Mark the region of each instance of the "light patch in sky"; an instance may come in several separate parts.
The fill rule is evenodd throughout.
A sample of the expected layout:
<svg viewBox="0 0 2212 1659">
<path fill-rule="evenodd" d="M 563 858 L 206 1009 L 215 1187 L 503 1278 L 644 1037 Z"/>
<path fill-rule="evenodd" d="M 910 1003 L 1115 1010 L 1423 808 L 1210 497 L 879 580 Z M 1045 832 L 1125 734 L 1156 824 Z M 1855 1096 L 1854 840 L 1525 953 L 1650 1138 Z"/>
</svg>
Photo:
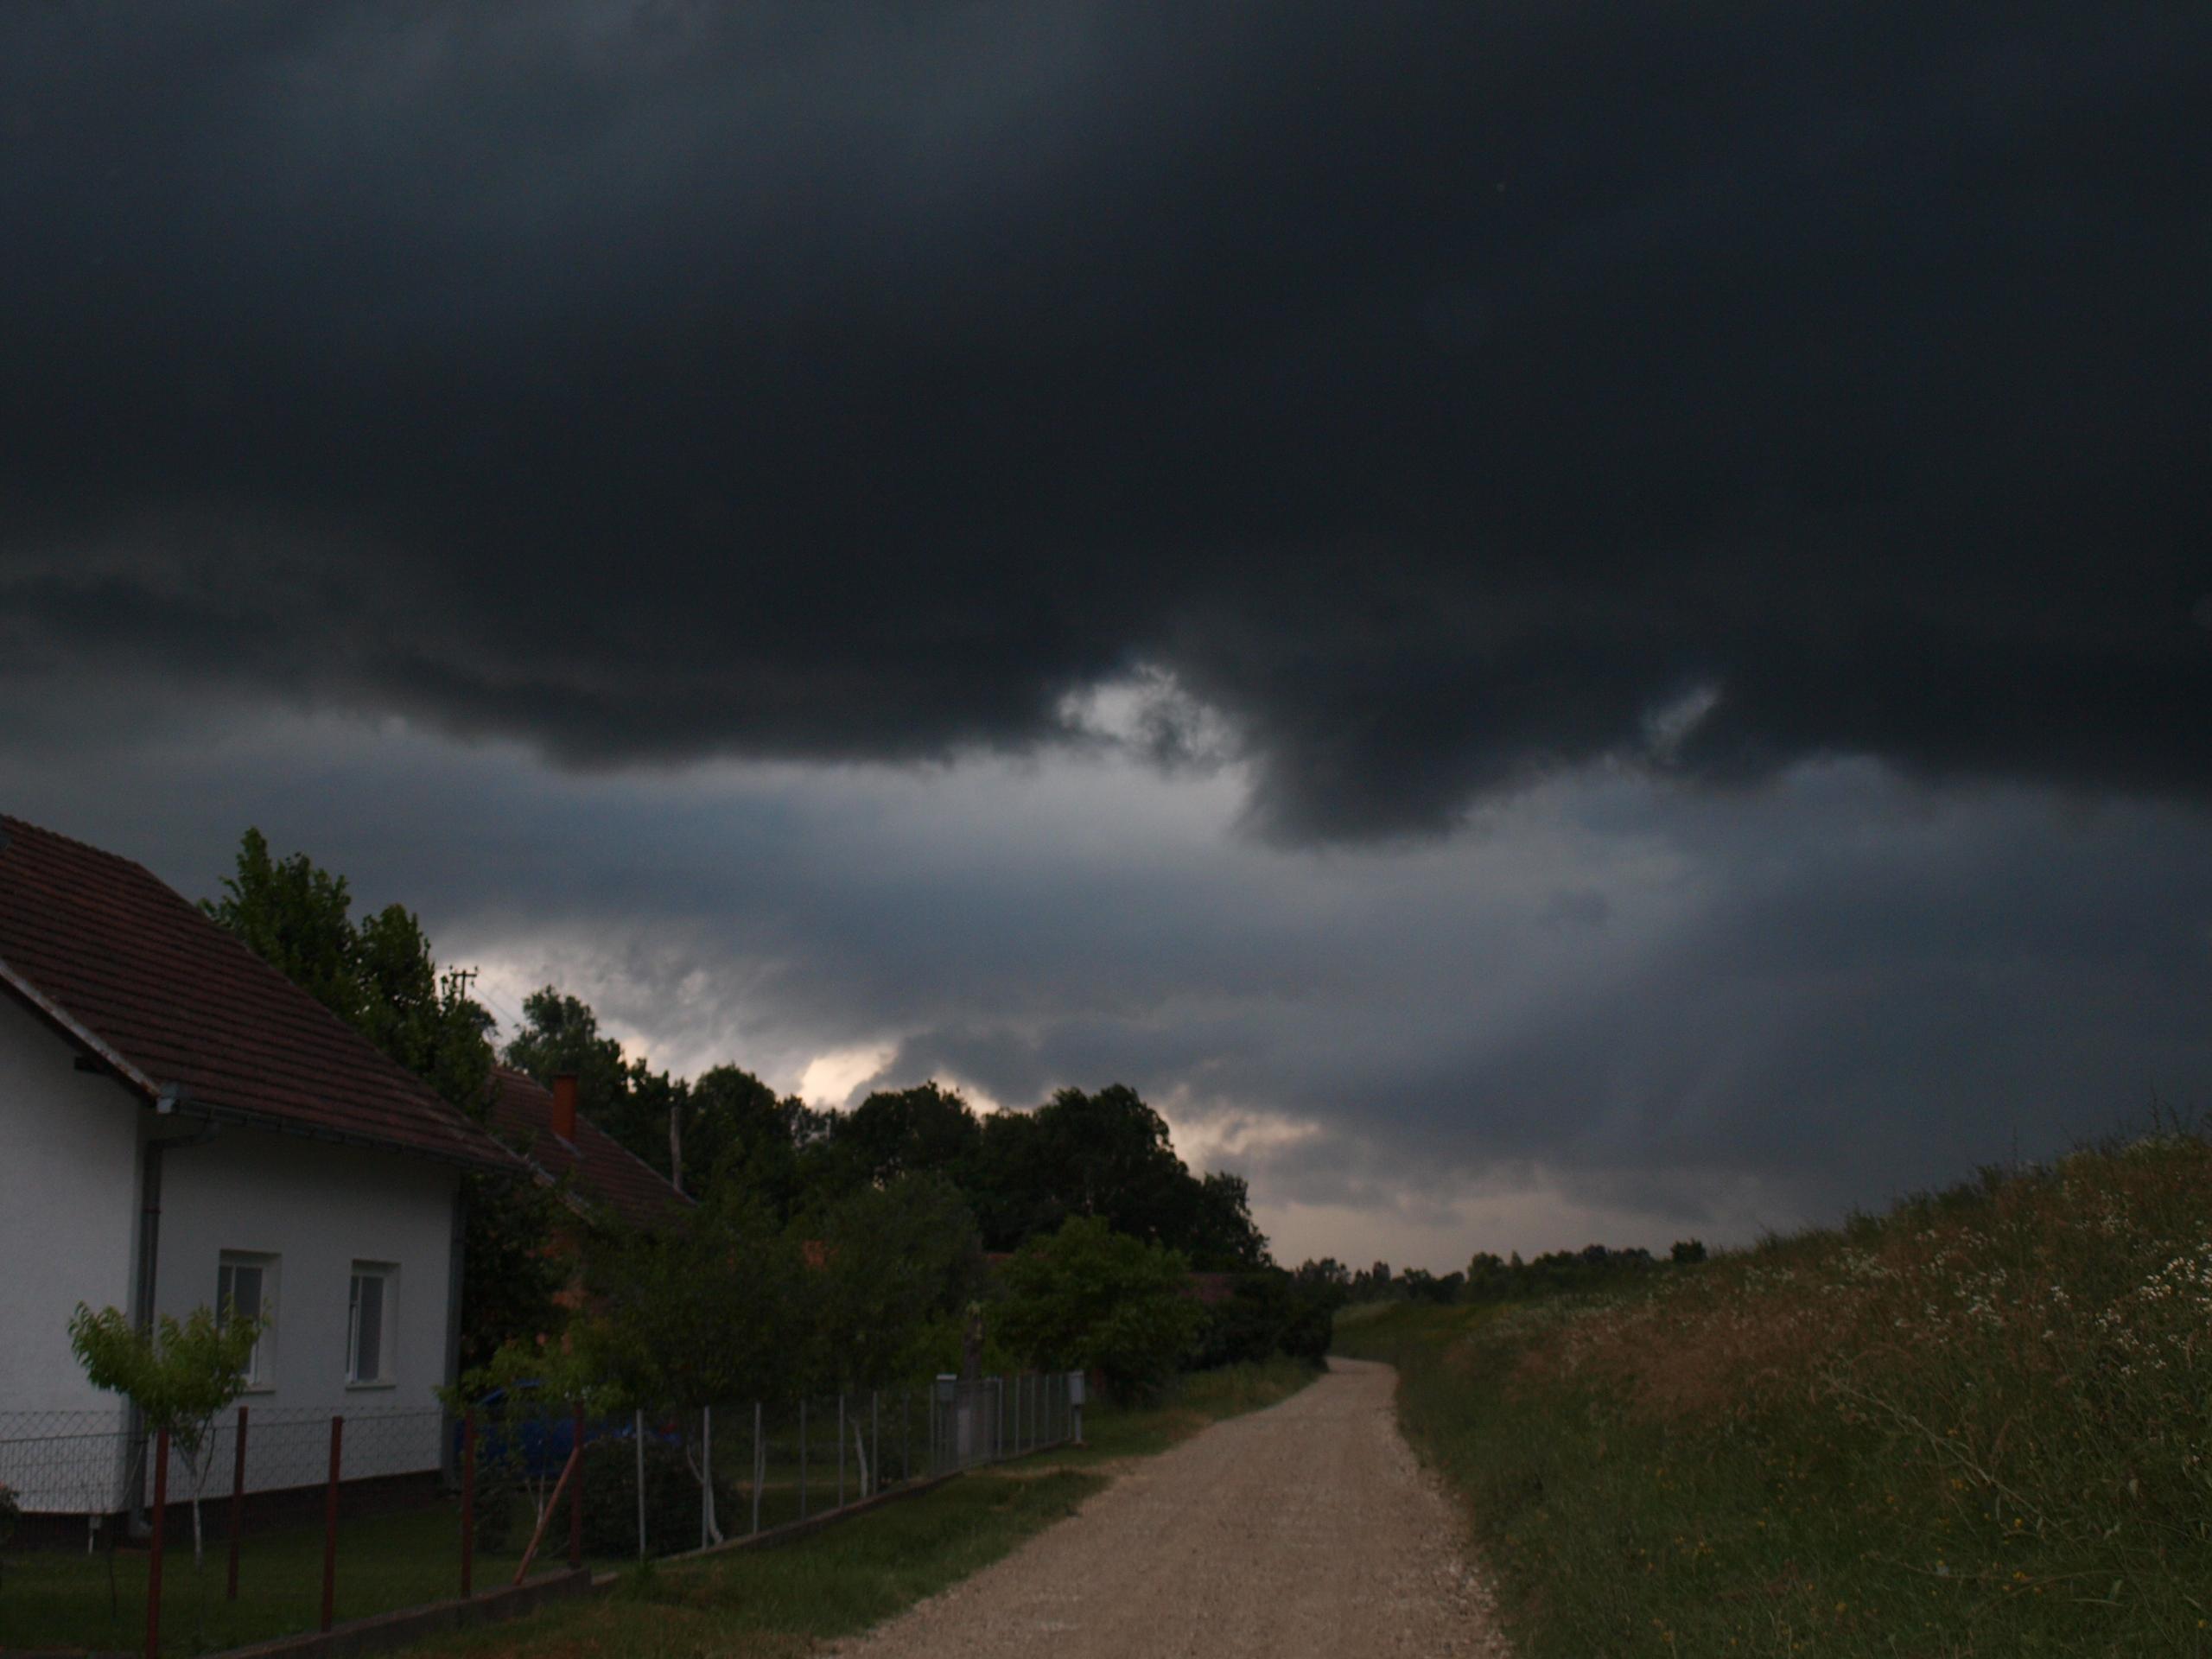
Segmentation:
<svg viewBox="0 0 2212 1659">
<path fill-rule="evenodd" d="M 855 1090 L 878 1076 L 898 1052 L 896 1043 L 858 1046 L 830 1051 L 813 1057 L 798 1079 L 798 1092 L 808 1103 L 818 1107 L 843 1107 Z"/>
</svg>

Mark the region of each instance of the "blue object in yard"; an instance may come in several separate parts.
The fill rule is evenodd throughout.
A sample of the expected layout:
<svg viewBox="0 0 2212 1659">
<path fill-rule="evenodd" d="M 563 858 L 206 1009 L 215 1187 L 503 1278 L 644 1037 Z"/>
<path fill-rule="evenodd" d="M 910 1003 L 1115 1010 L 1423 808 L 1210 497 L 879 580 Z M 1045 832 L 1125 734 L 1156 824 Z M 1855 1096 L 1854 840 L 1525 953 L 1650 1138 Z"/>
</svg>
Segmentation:
<svg viewBox="0 0 2212 1659">
<path fill-rule="evenodd" d="M 574 1447 L 575 1418 L 571 1410 L 535 1410 L 528 1395 L 540 1385 L 532 1380 L 517 1385 L 523 1396 L 516 1411 L 510 1412 L 507 1389 L 494 1389 L 475 1402 L 479 1465 L 511 1466 L 510 1458 L 518 1458 L 521 1471 L 531 1480 L 556 1479 L 566 1464 Z M 604 1440 L 626 1440 L 634 1437 L 633 1418 L 626 1415 L 589 1421 L 586 1426 L 586 1443 Z M 652 1440 L 679 1447 L 684 1443 L 681 1430 L 671 1421 L 648 1429 Z M 462 1429 L 457 1422 L 454 1428 L 456 1461 L 460 1455 Z"/>
</svg>

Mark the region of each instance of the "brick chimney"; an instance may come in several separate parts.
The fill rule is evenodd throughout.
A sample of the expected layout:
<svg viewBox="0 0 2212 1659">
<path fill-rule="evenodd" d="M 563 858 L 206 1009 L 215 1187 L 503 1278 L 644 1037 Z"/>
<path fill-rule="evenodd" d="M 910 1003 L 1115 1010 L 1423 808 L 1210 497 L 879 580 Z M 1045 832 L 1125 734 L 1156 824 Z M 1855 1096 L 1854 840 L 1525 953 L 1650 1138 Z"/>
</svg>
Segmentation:
<svg viewBox="0 0 2212 1659">
<path fill-rule="evenodd" d="M 573 1145 L 575 1140 L 577 1115 L 578 1078 L 575 1073 L 557 1074 L 553 1080 L 553 1101 L 551 1125 L 554 1133 L 560 1140 Z"/>
</svg>

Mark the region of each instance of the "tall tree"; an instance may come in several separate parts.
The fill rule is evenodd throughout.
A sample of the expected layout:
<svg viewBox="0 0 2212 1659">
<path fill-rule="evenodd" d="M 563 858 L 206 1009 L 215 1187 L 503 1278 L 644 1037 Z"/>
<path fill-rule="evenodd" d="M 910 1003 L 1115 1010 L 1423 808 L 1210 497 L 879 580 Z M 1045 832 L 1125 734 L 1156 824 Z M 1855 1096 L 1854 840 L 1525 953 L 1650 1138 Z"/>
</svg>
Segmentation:
<svg viewBox="0 0 2212 1659">
<path fill-rule="evenodd" d="M 321 868 L 303 851 L 275 859 L 262 832 L 251 827 L 243 835 L 233 874 L 222 880 L 223 899 L 201 905 L 207 913 L 461 1111 L 481 1122 L 488 1111 L 493 1019 L 467 994 L 468 975 L 440 971 L 417 916 L 395 903 L 355 925 L 346 878 Z M 524 1180 L 471 1173 L 462 1178 L 465 1216 L 462 1331 L 464 1363 L 478 1364 L 509 1337 L 531 1337 L 552 1325 L 562 1273 L 543 1249 L 555 1217 L 554 1198 Z"/>
</svg>

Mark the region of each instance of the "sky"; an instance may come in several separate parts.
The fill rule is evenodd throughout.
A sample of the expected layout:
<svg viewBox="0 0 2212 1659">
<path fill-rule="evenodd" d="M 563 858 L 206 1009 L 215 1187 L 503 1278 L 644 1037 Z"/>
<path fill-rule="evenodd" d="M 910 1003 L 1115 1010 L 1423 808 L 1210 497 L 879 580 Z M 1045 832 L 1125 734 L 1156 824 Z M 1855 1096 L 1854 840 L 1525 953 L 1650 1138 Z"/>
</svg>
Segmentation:
<svg viewBox="0 0 2212 1659">
<path fill-rule="evenodd" d="M 1242 1172 L 1279 1255 L 1459 1268 L 1474 1250 L 1744 1242 L 2212 1103 L 2212 11 L 2190 3 L 1410 4 L 865 4 L 41 0 L 0 19 L 0 810 L 137 857 L 191 897 L 213 893 L 246 824 L 347 874 L 363 904 L 405 903 L 506 1018 L 543 982 L 582 995 L 633 1050 L 685 1075 L 726 1060 L 830 1104 L 934 1076 L 989 1108 L 1126 1081 L 1162 1109 L 1193 1164 Z"/>
</svg>

